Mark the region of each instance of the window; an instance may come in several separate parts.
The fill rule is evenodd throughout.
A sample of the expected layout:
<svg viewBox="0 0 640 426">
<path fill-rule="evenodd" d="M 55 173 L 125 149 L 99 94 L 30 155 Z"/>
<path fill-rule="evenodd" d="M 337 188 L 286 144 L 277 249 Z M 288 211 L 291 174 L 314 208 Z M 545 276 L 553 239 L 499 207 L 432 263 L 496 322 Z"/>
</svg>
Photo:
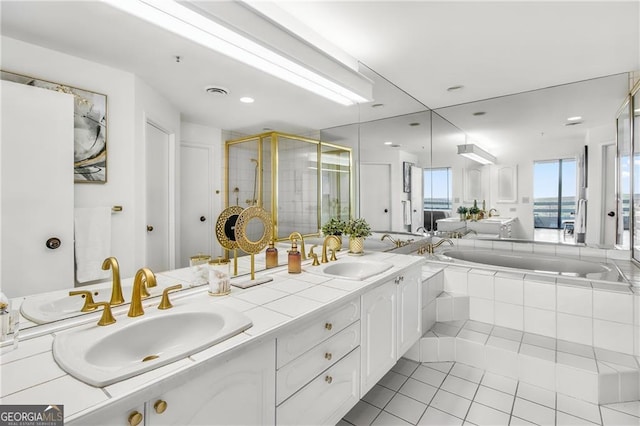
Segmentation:
<svg viewBox="0 0 640 426">
<path fill-rule="evenodd" d="M 575 159 L 560 159 L 556 160 L 534 162 L 534 180 L 533 184 L 534 200 L 534 228 L 542 228 L 561 229 L 565 220 L 574 220 L 576 201 L 577 178 L 576 169 L 577 165 Z"/>
<path fill-rule="evenodd" d="M 451 210 L 452 206 L 452 189 L 451 168 L 448 167 L 444 168 L 430 168 L 424 169 L 424 210 Z"/>
</svg>

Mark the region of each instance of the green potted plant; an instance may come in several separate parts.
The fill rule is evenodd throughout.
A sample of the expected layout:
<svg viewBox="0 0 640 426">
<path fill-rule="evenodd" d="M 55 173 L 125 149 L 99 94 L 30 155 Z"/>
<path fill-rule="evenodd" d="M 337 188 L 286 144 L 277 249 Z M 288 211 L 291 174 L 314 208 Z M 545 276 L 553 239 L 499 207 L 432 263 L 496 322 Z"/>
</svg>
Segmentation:
<svg viewBox="0 0 640 426">
<path fill-rule="evenodd" d="M 481 210 L 480 209 L 477 205 L 477 201 L 475 199 L 474 201 L 474 205 L 468 209 L 468 212 L 471 216 L 471 220 L 473 221 L 477 221 L 478 217 L 478 213 L 479 214 Z"/>
<path fill-rule="evenodd" d="M 466 220 L 466 217 L 468 210 L 465 206 L 459 206 L 457 210 L 457 212 L 460 216 L 460 220 L 462 221 Z"/>
<path fill-rule="evenodd" d="M 326 236 L 329 235 L 333 235 L 340 236 L 344 233 L 344 229 L 346 224 L 342 219 L 332 217 L 329 221 L 324 224 L 321 228 L 322 233 Z"/>
<path fill-rule="evenodd" d="M 364 218 L 359 218 L 355 219 L 351 218 L 346 224 L 344 228 L 344 233 L 349 235 L 349 252 L 352 254 L 362 254 L 364 250 L 364 239 L 372 234 L 370 225 L 366 221 Z"/>
</svg>

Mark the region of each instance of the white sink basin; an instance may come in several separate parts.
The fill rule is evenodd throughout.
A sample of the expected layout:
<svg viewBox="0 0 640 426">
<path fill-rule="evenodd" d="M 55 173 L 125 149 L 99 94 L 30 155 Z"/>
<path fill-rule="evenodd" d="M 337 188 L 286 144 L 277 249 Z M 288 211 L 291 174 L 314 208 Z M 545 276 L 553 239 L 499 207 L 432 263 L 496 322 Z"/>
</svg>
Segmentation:
<svg viewBox="0 0 640 426">
<path fill-rule="evenodd" d="M 304 270 L 313 273 L 331 276 L 335 278 L 341 278 L 353 280 L 363 280 L 379 274 L 388 270 L 393 267 L 393 264 L 385 262 L 361 261 L 346 260 L 342 259 L 336 262 L 332 262 L 316 267 L 310 266 Z"/>
<path fill-rule="evenodd" d="M 53 345 L 53 355 L 59 366 L 71 375 L 90 385 L 102 387 L 162 366 L 195 353 L 229 338 L 251 327 L 253 322 L 246 315 L 228 308 L 209 303 L 192 306 L 185 305 L 166 311 L 160 311 L 155 308 L 146 308 L 145 316 L 133 318 L 125 316 L 118 317 L 115 324 L 102 327 L 94 324 L 56 335 Z"/>
</svg>

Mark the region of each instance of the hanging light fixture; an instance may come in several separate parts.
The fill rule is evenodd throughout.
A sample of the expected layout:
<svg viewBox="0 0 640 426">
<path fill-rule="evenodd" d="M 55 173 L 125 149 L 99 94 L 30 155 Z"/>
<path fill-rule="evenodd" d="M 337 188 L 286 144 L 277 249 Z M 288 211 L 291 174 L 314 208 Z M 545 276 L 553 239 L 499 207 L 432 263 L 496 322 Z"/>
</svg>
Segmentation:
<svg viewBox="0 0 640 426">
<path fill-rule="evenodd" d="M 466 144 L 462 145 L 458 145 L 458 154 L 484 165 L 491 164 L 495 164 L 497 161 L 496 157 L 485 151 L 474 144 Z"/>
</svg>

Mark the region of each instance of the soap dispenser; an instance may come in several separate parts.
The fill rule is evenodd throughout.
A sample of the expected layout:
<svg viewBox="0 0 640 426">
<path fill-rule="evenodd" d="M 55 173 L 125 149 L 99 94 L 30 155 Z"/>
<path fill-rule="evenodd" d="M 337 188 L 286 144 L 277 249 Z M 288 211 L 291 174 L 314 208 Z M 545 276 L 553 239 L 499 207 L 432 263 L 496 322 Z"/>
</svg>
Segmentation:
<svg viewBox="0 0 640 426">
<path fill-rule="evenodd" d="M 278 252 L 277 248 L 274 247 L 274 243 L 273 240 L 271 240 L 267 249 L 265 254 L 266 258 L 266 267 L 267 269 L 277 267 L 278 265 Z"/>
<path fill-rule="evenodd" d="M 291 248 L 288 253 L 288 272 L 294 274 L 301 273 L 301 254 L 298 250 L 297 245 L 295 237 L 292 242 Z"/>
</svg>

